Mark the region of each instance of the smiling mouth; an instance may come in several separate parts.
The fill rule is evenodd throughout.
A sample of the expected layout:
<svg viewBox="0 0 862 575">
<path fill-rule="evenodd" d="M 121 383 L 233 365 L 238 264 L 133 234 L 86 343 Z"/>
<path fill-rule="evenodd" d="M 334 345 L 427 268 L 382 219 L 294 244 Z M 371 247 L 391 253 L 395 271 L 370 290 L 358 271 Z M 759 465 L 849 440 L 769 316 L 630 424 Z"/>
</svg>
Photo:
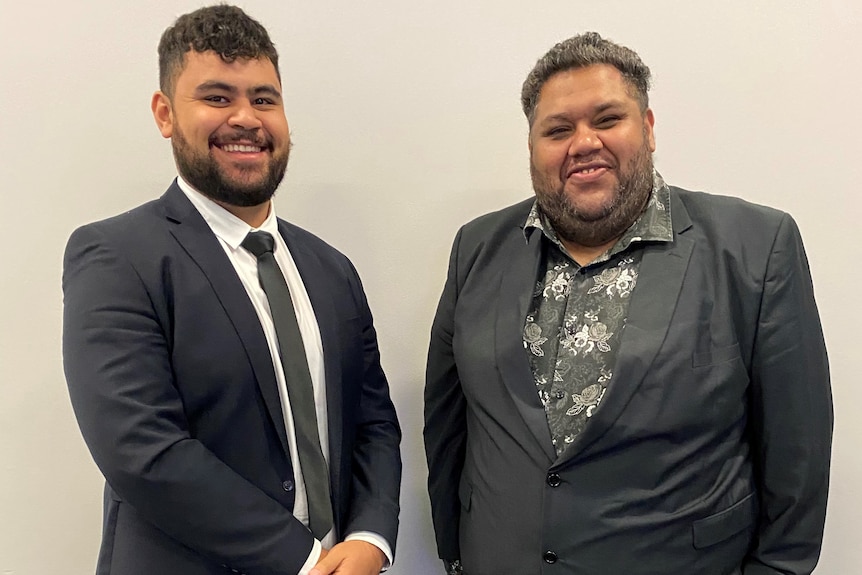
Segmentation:
<svg viewBox="0 0 862 575">
<path fill-rule="evenodd" d="M 565 180 L 571 179 L 585 183 L 594 181 L 601 178 L 611 170 L 610 166 L 599 164 L 591 164 L 593 165 L 584 166 L 571 169 L 567 172 Z"/>
<path fill-rule="evenodd" d="M 258 146 L 246 144 L 228 144 L 220 145 L 216 144 L 218 148 L 219 146 L 223 151 L 230 152 L 253 153 L 257 153 L 261 152 L 265 148 Z"/>
<path fill-rule="evenodd" d="M 262 133 L 256 130 L 248 130 L 238 129 L 232 132 L 220 134 L 212 134 L 209 140 L 210 147 L 215 147 L 227 153 L 253 154 L 272 151 L 272 142 Z"/>
</svg>

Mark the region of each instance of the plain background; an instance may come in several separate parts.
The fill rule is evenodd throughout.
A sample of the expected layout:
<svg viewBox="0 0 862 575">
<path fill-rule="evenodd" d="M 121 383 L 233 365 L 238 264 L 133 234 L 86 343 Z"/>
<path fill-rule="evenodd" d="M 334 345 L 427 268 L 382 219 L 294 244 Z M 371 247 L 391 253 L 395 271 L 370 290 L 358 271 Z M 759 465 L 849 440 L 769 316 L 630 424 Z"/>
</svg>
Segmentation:
<svg viewBox="0 0 862 575">
<path fill-rule="evenodd" d="M 394 575 L 442 573 L 433 548 L 421 436 L 423 371 L 430 324 L 443 282 L 451 240 L 461 223 L 530 195 L 525 122 L 519 107 L 520 84 L 536 59 L 558 40 L 590 29 L 637 50 L 653 71 L 658 169 L 671 184 L 746 198 L 787 210 L 797 219 L 805 239 L 831 359 L 836 420 L 830 504 L 820 574 L 849 574 L 861 571 L 862 448 L 860 323 L 859 193 L 862 176 L 862 3 L 855 0 L 602 1 L 438 0 L 434 2 L 248 0 L 242 6 L 268 28 L 281 54 L 287 112 L 295 144 L 288 174 L 277 197 L 279 214 L 317 233 L 350 256 L 361 273 L 376 320 L 383 360 L 404 429 L 403 513 Z M 161 33 L 178 15 L 201 5 L 192 1 L 0 0 L 0 185 L 2 195 L 0 333 L 0 575 L 92 574 L 101 524 L 101 476 L 88 455 L 71 412 L 61 364 L 61 261 L 65 242 L 75 227 L 128 209 L 161 194 L 175 174 L 169 143 L 158 135 L 148 107 L 157 82 L 156 46 Z"/>
</svg>

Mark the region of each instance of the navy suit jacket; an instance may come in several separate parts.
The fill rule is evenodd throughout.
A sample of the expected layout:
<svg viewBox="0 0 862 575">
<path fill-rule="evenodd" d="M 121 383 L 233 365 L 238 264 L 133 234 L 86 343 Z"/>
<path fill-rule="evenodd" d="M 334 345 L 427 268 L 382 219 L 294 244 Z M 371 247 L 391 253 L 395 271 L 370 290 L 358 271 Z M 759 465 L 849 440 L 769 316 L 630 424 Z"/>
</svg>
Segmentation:
<svg viewBox="0 0 862 575">
<path fill-rule="evenodd" d="M 307 558 L 314 537 L 291 513 L 294 503 L 294 480 L 272 360 L 257 315 L 229 259 L 203 218 L 174 183 L 161 198 L 108 220 L 84 226 L 73 233 L 66 249 L 63 280 L 64 298 L 63 355 L 70 396 L 84 439 L 106 480 L 103 537 L 96 573 L 120 575 L 154 574 L 206 575 L 234 571 L 255 575 L 295 574 Z M 395 548 L 401 466 L 399 450 L 400 430 L 380 362 L 372 318 L 357 273 L 347 258 L 308 232 L 279 219 L 278 225 L 308 292 L 319 326 L 324 352 L 331 477 L 304 479 L 330 482 L 337 537 L 358 530 L 377 532 Z"/>
<path fill-rule="evenodd" d="M 433 517 L 440 557 L 462 560 L 465 575 L 519 574 L 638 575 L 691 574 L 800 575 L 810 573 L 818 559 L 826 509 L 832 417 L 827 356 L 799 230 L 787 214 L 738 200 L 671 188 L 673 242 L 646 244 L 610 384 L 600 406 L 576 440 L 557 458 L 523 343 L 524 322 L 539 275 L 543 240 L 539 232 L 525 239 L 523 227 L 533 199 L 472 221 L 459 231 L 452 250 L 449 272 L 432 330 L 426 381 L 425 436 Z"/>
</svg>

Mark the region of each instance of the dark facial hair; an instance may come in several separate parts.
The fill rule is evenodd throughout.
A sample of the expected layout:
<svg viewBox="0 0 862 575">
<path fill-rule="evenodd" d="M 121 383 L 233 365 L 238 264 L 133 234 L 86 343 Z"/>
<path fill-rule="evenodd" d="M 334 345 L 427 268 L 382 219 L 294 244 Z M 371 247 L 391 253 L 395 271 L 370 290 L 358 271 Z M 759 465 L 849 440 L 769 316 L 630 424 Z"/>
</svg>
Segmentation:
<svg viewBox="0 0 862 575">
<path fill-rule="evenodd" d="M 653 163 L 648 141 L 645 136 L 643 147 L 627 164 L 619 169 L 619 180 L 613 199 L 600 214 L 587 215 L 579 213 L 565 192 L 565 182 L 558 183 L 538 173 L 531 160 L 531 176 L 538 206 L 551 223 L 556 233 L 561 239 L 586 247 L 601 246 L 621 236 L 642 213 L 650 195 L 653 184 Z"/>
<path fill-rule="evenodd" d="M 245 183 L 233 181 L 226 176 L 213 156 L 211 148 L 204 156 L 193 150 L 178 125 L 175 125 L 172 140 L 173 153 L 180 175 L 197 190 L 216 202 L 241 207 L 248 207 L 263 204 L 273 196 L 285 173 L 289 157 L 289 148 L 281 154 L 275 155 L 269 160 L 265 177 L 259 183 Z M 259 142 L 259 138 L 255 131 L 238 130 L 225 141 L 240 140 Z M 272 146 L 268 142 L 255 144 L 263 147 Z"/>
</svg>

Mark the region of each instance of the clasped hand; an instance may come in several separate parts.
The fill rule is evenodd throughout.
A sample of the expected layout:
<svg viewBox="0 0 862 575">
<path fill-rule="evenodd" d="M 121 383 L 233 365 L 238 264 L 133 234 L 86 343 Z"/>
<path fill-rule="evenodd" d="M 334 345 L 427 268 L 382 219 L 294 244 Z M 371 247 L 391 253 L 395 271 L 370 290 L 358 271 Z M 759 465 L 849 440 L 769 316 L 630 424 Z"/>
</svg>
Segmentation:
<svg viewBox="0 0 862 575">
<path fill-rule="evenodd" d="M 323 549 L 319 560 L 308 575 L 377 575 L 382 568 L 386 559 L 385 554 L 376 546 L 368 542 L 357 540 L 338 543 L 329 550 Z"/>
</svg>

